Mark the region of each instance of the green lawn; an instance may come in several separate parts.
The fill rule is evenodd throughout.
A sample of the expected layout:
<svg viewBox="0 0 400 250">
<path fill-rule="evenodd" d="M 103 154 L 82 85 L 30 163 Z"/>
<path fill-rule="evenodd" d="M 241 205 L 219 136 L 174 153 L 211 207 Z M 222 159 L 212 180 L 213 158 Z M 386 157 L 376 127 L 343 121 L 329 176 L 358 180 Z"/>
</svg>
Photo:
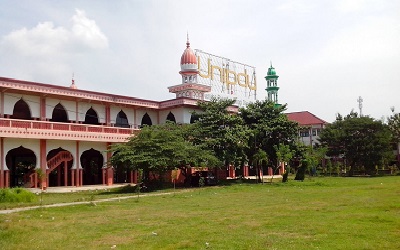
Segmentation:
<svg viewBox="0 0 400 250">
<path fill-rule="evenodd" d="M 315 178 L 300 182 L 265 184 L 244 184 L 237 183 L 230 185 L 197 189 L 171 195 L 141 197 L 139 201 L 132 199 L 88 205 L 78 205 L 66 207 L 42 209 L 5 215 L 0 215 L 0 249 L 111 249 L 114 244 L 116 249 L 358 249 L 400 249 L 400 176 L 390 177 L 360 178 Z"/>
</svg>

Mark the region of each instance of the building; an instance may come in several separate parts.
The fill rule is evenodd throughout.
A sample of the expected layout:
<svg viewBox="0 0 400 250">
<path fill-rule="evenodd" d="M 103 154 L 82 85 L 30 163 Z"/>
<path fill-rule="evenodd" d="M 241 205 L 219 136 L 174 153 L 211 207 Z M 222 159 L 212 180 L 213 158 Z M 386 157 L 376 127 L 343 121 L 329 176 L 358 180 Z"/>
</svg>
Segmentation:
<svg viewBox="0 0 400 250">
<path fill-rule="evenodd" d="M 319 135 L 320 131 L 329 123 L 319 118 L 315 115 L 307 111 L 303 111 L 299 112 L 286 113 L 289 120 L 297 122 L 301 128 L 299 132 L 299 138 L 302 143 L 307 146 L 315 146 L 316 143 L 318 143 Z"/>
<path fill-rule="evenodd" d="M 197 58 L 190 46 L 189 38 L 180 61 L 182 82 L 177 85 L 169 87 L 169 92 L 177 94 L 174 99 L 159 102 L 132 97 L 84 90 L 80 90 L 73 80 L 69 87 L 18 80 L 0 77 L 0 188 L 20 186 L 31 187 L 70 186 L 94 185 L 99 184 L 110 185 L 114 183 L 136 182 L 136 175 L 116 166 L 112 167 L 108 163 L 112 155 L 107 150 L 112 144 L 125 142 L 131 135 L 135 135 L 142 125 L 162 124 L 168 120 L 178 123 L 192 123 L 191 112 L 198 110 L 197 102 L 204 99 L 204 94 L 210 91 L 210 87 L 197 83 Z M 45 178 L 39 178 L 36 169 L 40 169 Z M 231 107 L 231 112 L 236 112 L 238 107 Z"/>
</svg>

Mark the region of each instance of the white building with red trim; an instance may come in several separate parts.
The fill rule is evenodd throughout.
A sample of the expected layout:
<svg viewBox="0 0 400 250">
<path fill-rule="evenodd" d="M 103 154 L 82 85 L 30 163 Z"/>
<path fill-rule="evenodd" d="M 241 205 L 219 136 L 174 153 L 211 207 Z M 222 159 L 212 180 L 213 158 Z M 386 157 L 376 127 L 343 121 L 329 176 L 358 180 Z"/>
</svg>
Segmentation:
<svg viewBox="0 0 400 250">
<path fill-rule="evenodd" d="M 299 134 L 299 139 L 304 145 L 309 146 L 315 146 L 315 144 L 319 142 L 319 134 L 325 127 L 329 123 L 319 118 L 315 115 L 307 111 L 303 111 L 299 112 L 286 113 L 289 120 L 293 121 L 298 123 L 300 127 Z"/>
<path fill-rule="evenodd" d="M 69 186 L 93 185 L 100 184 L 109 185 L 122 182 L 135 182 L 136 176 L 131 172 L 108 165 L 112 154 L 106 150 L 113 144 L 125 142 L 131 136 L 137 134 L 142 125 L 162 124 L 169 120 L 178 123 L 191 123 L 191 112 L 198 110 L 197 102 L 204 99 L 204 93 L 211 91 L 210 86 L 202 85 L 197 83 L 197 58 L 192 49 L 188 40 L 180 62 L 182 80 L 180 84 L 168 88 L 170 93 L 176 93 L 176 98 L 160 102 L 133 97 L 78 89 L 73 79 L 70 87 L 0 77 L 0 188 L 20 186 L 30 187 Z M 39 180 L 36 169 L 41 169 L 46 178 Z M 237 112 L 237 107 L 231 107 L 231 112 Z"/>
</svg>

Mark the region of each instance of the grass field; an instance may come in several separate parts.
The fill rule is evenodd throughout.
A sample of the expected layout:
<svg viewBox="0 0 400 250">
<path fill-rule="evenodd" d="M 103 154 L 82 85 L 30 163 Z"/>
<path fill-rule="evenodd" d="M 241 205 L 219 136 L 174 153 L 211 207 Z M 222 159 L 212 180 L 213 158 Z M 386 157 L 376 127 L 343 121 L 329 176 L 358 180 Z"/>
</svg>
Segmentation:
<svg viewBox="0 0 400 250">
<path fill-rule="evenodd" d="M 178 192 L 174 195 L 150 196 L 119 201 L 55 208 L 46 208 L 0 216 L 0 249 L 185 249 L 400 249 L 400 176 L 390 177 L 360 178 L 315 178 L 300 182 L 265 184 L 257 184 L 234 183 L 226 186 L 191 189 L 187 192 Z"/>
</svg>

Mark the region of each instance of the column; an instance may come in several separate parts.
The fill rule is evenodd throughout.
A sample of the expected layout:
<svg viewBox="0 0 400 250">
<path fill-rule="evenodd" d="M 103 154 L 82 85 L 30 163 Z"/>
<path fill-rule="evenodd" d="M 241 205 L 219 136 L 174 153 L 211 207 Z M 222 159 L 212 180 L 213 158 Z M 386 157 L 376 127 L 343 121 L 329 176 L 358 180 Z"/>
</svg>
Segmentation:
<svg viewBox="0 0 400 250">
<path fill-rule="evenodd" d="M 75 154 L 76 160 L 75 159 L 76 164 L 76 168 L 75 170 L 76 172 L 76 177 L 75 175 L 76 179 L 75 182 L 77 187 L 80 186 L 80 175 L 79 168 L 80 164 L 79 163 L 79 141 L 76 141 L 76 156 Z"/>
<path fill-rule="evenodd" d="M 234 166 L 229 166 L 229 177 L 234 178 L 235 178 L 235 170 Z"/>
<path fill-rule="evenodd" d="M 75 174 L 76 170 L 75 169 L 71 169 L 71 186 L 75 186 Z"/>
<path fill-rule="evenodd" d="M 106 180 L 106 184 L 109 186 L 113 185 L 113 176 L 114 172 L 112 167 L 108 167 L 106 170 L 106 174 L 107 178 Z"/>
<path fill-rule="evenodd" d="M 67 161 L 64 161 L 64 186 L 68 186 L 68 173 L 67 169 L 68 171 Z"/>
<path fill-rule="evenodd" d="M 132 180 L 131 178 L 132 181 L 130 182 L 135 183 L 137 184 L 138 182 L 138 171 L 136 170 L 132 171 L 131 170 L 132 176 Z"/>
<path fill-rule="evenodd" d="M 46 101 L 45 97 L 41 96 L 40 99 L 40 119 L 41 121 L 45 121 L 46 119 Z"/>
<path fill-rule="evenodd" d="M 79 172 L 79 176 L 80 184 L 78 185 L 83 186 L 83 169 L 80 169 Z"/>
<path fill-rule="evenodd" d="M 61 166 L 58 166 L 57 169 L 57 186 L 61 186 Z"/>
<path fill-rule="evenodd" d="M 4 170 L 5 180 L 4 188 L 5 186 L 5 188 L 10 187 L 10 181 L 9 170 Z"/>
<path fill-rule="evenodd" d="M 243 177 L 247 177 L 249 175 L 248 171 L 249 171 L 248 167 L 249 168 L 248 166 L 243 166 Z"/>
<path fill-rule="evenodd" d="M 110 105 L 108 104 L 106 104 L 105 109 L 105 122 L 106 126 L 109 126 L 107 127 L 111 126 L 111 122 L 110 111 Z"/>
<path fill-rule="evenodd" d="M 42 189 L 46 189 L 48 186 L 48 177 L 47 170 L 46 151 L 46 140 L 44 139 L 40 139 L 40 169 L 41 169 L 43 174 L 45 177 L 40 180 L 40 185 Z"/>
<path fill-rule="evenodd" d="M 2 90 L 0 94 L 1 99 L 0 104 L 0 118 L 3 118 L 4 116 L 4 93 Z"/>
<path fill-rule="evenodd" d="M 107 151 L 106 154 L 106 159 L 107 165 L 106 172 L 106 180 L 105 182 L 108 186 L 113 185 L 113 169 L 111 165 L 108 165 L 111 161 L 112 154 L 111 151 Z M 111 143 L 109 142 L 106 143 L 106 148 L 109 149 L 111 148 Z M 109 107 L 108 105 L 108 109 L 109 111 Z"/>
<path fill-rule="evenodd" d="M 104 167 L 102 170 L 102 184 L 105 185 L 106 183 L 106 170 Z"/>
<path fill-rule="evenodd" d="M 2 136 L 0 139 L 0 172 L 0 188 L 4 188 L 5 187 L 4 180 L 4 158 L 5 160 L 4 153 L 4 139 Z M 4 98 L 3 92 L 1 92 L 2 96 L 2 97 L 1 103 L 5 103 L 4 102 L 3 96 Z"/>
<path fill-rule="evenodd" d="M 268 167 L 268 175 L 271 176 L 273 175 L 273 169 L 270 167 Z"/>
</svg>

